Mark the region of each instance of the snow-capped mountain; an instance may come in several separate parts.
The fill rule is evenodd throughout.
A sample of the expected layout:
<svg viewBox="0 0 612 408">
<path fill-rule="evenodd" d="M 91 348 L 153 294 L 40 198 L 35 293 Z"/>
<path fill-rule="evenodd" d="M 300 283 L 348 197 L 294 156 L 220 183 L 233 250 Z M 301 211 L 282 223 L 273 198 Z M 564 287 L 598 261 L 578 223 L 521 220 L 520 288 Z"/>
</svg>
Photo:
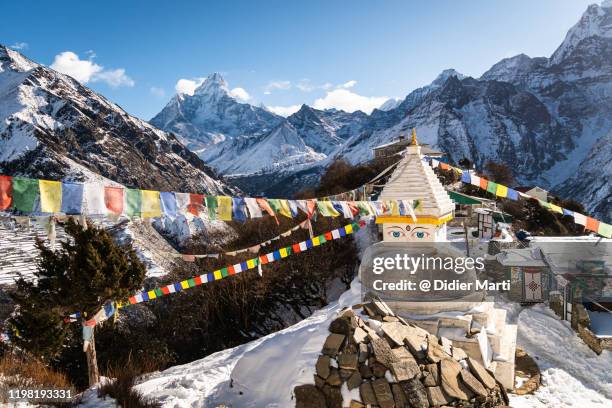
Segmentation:
<svg viewBox="0 0 612 408">
<path fill-rule="evenodd" d="M 397 98 L 390 98 L 381 105 L 381 106 L 377 108 L 382 111 L 388 111 L 394 109 L 399 106 L 399 105 L 402 101 L 401 99 Z"/>
<path fill-rule="evenodd" d="M 612 4 L 609 0 L 600 5 L 591 5 L 551 57 L 532 58 L 523 54 L 501 60 L 479 78 L 467 77 L 452 69 L 445 70 L 430 84 L 413 91 L 395 107 L 374 110 L 371 115 L 333 111 L 321 111 L 305 106 L 286 119 L 291 127 L 282 127 L 285 141 L 294 144 L 294 148 L 272 146 L 278 138 L 269 136 L 285 119 L 266 112 L 277 121 L 274 126 L 243 126 L 230 115 L 219 116 L 221 121 L 231 121 L 236 127 L 224 133 L 202 121 L 186 120 L 177 115 L 171 126 L 161 126 L 166 130 L 176 131 L 186 140 L 191 141 L 204 131 L 213 133 L 222 141 L 198 153 L 223 174 L 241 174 L 240 185 L 247 189 L 252 185 L 256 192 L 290 193 L 316 180 L 315 175 L 337 158 L 343 158 L 355 163 L 371 160 L 373 147 L 390 142 L 415 126 L 420 141 L 446 152 L 454 162 L 468 157 L 481 169 L 489 160 L 509 164 L 520 184 L 536 184 L 571 198 L 582 200 L 589 211 L 607 220 L 612 219 L 612 210 L 610 178 L 609 155 L 603 148 L 612 128 Z M 282 160 L 282 149 L 300 160 Z M 240 105 L 251 111 L 259 109 L 233 100 L 232 105 Z M 264 176 L 265 171 L 283 169 Z M 229 160 L 244 163 L 228 164 Z M 198 131 L 188 131 L 194 125 Z"/>
<path fill-rule="evenodd" d="M 0 173 L 12 175 L 23 175 L 38 178 L 86 181 L 103 177 L 131 187 L 172 190 L 219 192 L 228 190 L 211 169 L 172 135 L 164 132 L 128 114 L 120 108 L 68 76 L 33 62 L 17 52 L 0 45 Z"/>
<path fill-rule="evenodd" d="M 273 130 L 282 122 L 283 118 L 261 107 L 257 107 L 246 103 L 241 103 L 231 96 L 226 82 L 220 74 L 214 73 L 207 77 L 200 86 L 196 88 L 193 95 L 183 94 L 176 94 L 161 112 L 151 119 L 150 123 L 161 129 L 175 134 L 193 151 L 200 154 L 209 147 L 229 139 L 240 138 L 244 136 L 260 136 Z"/>
</svg>

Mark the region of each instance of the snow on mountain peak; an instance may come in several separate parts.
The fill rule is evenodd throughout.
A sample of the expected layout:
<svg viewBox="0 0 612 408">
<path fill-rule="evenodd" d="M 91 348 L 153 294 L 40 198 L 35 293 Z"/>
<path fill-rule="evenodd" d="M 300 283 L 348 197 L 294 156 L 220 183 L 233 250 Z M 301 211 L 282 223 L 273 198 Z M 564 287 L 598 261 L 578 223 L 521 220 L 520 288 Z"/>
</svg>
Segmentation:
<svg viewBox="0 0 612 408">
<path fill-rule="evenodd" d="M 213 73 L 206 78 L 201 85 L 196 88 L 193 95 L 203 95 L 212 97 L 213 99 L 217 99 L 223 96 L 229 96 L 229 89 L 227 84 L 221 74 L 217 73 Z"/>
<path fill-rule="evenodd" d="M 460 80 L 466 78 L 466 76 L 451 68 L 452 69 L 446 69 L 441 72 L 432 83 L 431 85 L 438 86 L 442 86 L 450 77 L 454 76 L 458 78 Z"/>
<path fill-rule="evenodd" d="M 39 66 L 25 57 L 18 52 L 12 50 L 4 45 L 0 44 L 0 72 L 6 70 L 5 64 L 8 64 L 11 70 L 19 72 L 26 72 Z"/>
<path fill-rule="evenodd" d="M 378 109 L 378 110 L 385 111 L 389 111 L 399 106 L 399 105 L 402 101 L 402 99 L 396 98 L 390 98 L 381 105 Z"/>
<path fill-rule="evenodd" d="M 583 40 L 590 37 L 595 37 L 612 38 L 612 0 L 606 0 L 599 6 L 595 4 L 590 5 L 584 13 L 581 18 L 568 32 L 563 42 L 551 57 L 550 64 L 554 65 L 559 63 L 573 52 L 579 43 Z"/>
</svg>

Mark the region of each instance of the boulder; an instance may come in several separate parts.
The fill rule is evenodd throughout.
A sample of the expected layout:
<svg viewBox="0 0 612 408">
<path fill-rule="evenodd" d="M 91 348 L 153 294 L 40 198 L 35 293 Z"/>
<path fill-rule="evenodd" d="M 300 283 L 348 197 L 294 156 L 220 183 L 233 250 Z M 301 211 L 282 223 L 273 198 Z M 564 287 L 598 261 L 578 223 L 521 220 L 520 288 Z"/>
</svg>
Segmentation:
<svg viewBox="0 0 612 408">
<path fill-rule="evenodd" d="M 485 369 L 483 365 L 478 362 L 478 361 L 471 358 L 467 358 L 467 362 L 472 374 L 482 382 L 487 388 L 492 389 L 496 386 L 496 382 L 493 376 Z"/>
<path fill-rule="evenodd" d="M 333 357 L 337 355 L 345 340 L 345 336 L 340 334 L 333 333 L 328 336 L 323 346 L 322 352 L 326 355 Z"/>
<path fill-rule="evenodd" d="M 325 355 L 320 355 L 317 360 L 315 368 L 316 370 L 316 374 L 322 378 L 327 379 L 330 373 L 330 357 Z"/>
<path fill-rule="evenodd" d="M 380 378 L 373 381 L 372 384 L 373 389 L 376 396 L 377 404 L 379 406 L 382 408 L 395 408 L 395 404 L 392 392 L 389 384 L 386 379 Z"/>
<path fill-rule="evenodd" d="M 359 386 L 360 396 L 363 404 L 368 405 L 377 405 L 376 395 L 372 386 L 372 382 L 367 381 L 363 383 Z"/>
<path fill-rule="evenodd" d="M 406 396 L 412 408 L 427 408 L 430 406 L 428 396 L 424 386 L 417 378 L 415 378 L 410 380 L 399 383 L 403 389 Z"/>
<path fill-rule="evenodd" d="M 318 389 L 314 385 L 310 384 L 303 385 L 295 386 L 294 391 L 296 402 L 296 408 L 326 408 L 326 402 L 325 395 Z"/>
</svg>

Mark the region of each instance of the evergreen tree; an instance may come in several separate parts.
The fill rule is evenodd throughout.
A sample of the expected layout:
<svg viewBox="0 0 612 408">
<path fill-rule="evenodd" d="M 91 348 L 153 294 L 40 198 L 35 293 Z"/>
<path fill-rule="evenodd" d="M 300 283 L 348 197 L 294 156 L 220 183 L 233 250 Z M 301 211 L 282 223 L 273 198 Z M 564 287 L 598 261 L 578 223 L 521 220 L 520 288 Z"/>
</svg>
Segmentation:
<svg viewBox="0 0 612 408">
<path fill-rule="evenodd" d="M 124 300 L 141 287 L 146 271 L 145 267 L 137 257 L 133 249 L 120 246 L 115 243 L 109 233 L 103 229 L 95 227 L 83 228 L 70 219 L 63 227 L 69 237 L 56 252 L 45 246 L 41 240 L 37 240 L 37 246 L 40 251 L 39 265 L 33 281 L 18 280 L 16 290 L 12 295 L 17 307 L 11 322 L 14 329 L 14 343 L 46 361 L 50 361 L 58 356 L 63 346 L 70 336 L 76 334 L 69 325 L 63 322 L 63 318 L 73 312 L 80 311 L 92 317 L 108 300 Z"/>
</svg>

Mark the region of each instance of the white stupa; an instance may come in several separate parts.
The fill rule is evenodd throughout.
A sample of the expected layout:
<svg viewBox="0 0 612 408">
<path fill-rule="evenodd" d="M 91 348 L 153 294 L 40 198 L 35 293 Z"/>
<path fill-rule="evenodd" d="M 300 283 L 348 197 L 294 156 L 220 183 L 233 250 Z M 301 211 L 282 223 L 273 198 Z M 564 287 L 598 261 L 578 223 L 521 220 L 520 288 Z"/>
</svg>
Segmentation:
<svg viewBox="0 0 612 408">
<path fill-rule="evenodd" d="M 411 144 L 407 148 L 402 159 L 381 192 L 379 200 L 412 200 L 419 203 L 415 209 L 416 221 L 410 216 L 381 216 L 377 218 L 376 222 L 383 225 L 383 241 L 400 242 L 446 241 L 446 223 L 453 218 L 454 204 L 450 198 L 431 167 L 424 160 L 416 136 L 416 132 L 413 128 Z"/>
</svg>

